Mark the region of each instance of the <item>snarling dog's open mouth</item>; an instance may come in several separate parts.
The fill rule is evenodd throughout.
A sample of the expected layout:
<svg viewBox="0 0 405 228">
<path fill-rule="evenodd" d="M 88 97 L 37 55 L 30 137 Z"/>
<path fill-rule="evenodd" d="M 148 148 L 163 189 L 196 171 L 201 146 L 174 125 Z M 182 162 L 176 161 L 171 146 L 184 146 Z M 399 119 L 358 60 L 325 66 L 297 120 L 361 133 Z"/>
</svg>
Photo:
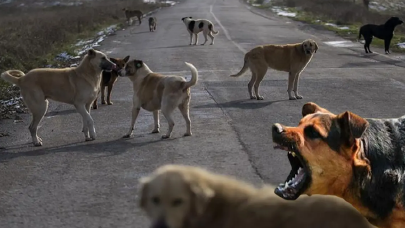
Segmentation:
<svg viewBox="0 0 405 228">
<path fill-rule="evenodd" d="M 291 166 L 291 170 L 285 182 L 280 184 L 275 190 L 275 194 L 287 200 L 295 200 L 308 188 L 311 181 L 311 173 L 309 167 L 307 163 L 296 146 L 296 142 L 286 137 L 283 130 L 281 126 L 277 127 L 273 127 L 273 140 L 276 145 L 273 149 L 279 149 L 287 151 L 287 156 Z"/>
</svg>

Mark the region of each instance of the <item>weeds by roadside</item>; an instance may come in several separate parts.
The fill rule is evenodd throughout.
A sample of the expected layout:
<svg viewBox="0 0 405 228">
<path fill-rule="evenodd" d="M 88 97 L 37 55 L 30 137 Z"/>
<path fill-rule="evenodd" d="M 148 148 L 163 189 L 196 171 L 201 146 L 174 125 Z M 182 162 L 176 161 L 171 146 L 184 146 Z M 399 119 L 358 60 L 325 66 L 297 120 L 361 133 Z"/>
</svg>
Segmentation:
<svg viewBox="0 0 405 228">
<path fill-rule="evenodd" d="M 112 24 L 120 24 L 125 22 L 125 18 L 121 8 L 139 9 L 145 13 L 158 7 L 158 4 L 144 4 L 142 0 L 122 0 L 118 1 L 102 0 L 98 1 L 93 1 L 85 2 L 79 6 L 59 6 L 43 8 L 33 7 L 20 7 L 17 5 L 3 5 L 0 9 L 0 20 L 2 24 L 0 28 L 0 72 L 10 69 L 18 69 L 26 72 L 34 68 L 50 66 L 63 67 L 71 65 L 62 59 L 55 58 L 56 55 L 63 52 L 76 57 L 75 48 L 75 44 L 78 40 L 94 36 L 96 31 Z M 0 119 L 8 117 L 10 112 L 7 109 L 10 103 L 17 102 L 13 108 L 13 113 L 24 104 L 20 102 L 11 100 L 19 96 L 19 90 L 2 80 L 0 80 L 0 112 Z"/>
</svg>

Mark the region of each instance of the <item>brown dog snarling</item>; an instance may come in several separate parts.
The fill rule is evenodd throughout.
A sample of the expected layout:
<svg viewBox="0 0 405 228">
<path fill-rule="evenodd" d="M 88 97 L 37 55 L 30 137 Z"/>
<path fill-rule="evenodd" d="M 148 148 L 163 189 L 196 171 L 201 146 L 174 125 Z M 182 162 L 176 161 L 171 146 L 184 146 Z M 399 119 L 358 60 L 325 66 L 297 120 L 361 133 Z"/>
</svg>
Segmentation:
<svg viewBox="0 0 405 228">
<path fill-rule="evenodd" d="M 101 103 L 104 104 L 112 105 L 111 98 L 112 89 L 114 85 L 117 80 L 119 71 L 124 68 L 125 65 L 128 61 L 130 57 L 131 56 L 127 56 L 123 59 L 119 58 L 109 58 L 111 62 L 115 63 L 116 64 L 116 68 L 111 71 L 103 71 L 102 74 L 102 80 L 100 81 L 101 99 Z M 97 109 L 98 108 L 97 101 L 97 96 L 93 103 L 92 107 L 93 109 Z M 105 87 L 109 88 L 108 89 L 107 97 L 107 101 L 106 103 L 105 96 Z"/>
<path fill-rule="evenodd" d="M 272 126 L 273 140 L 276 144 L 275 148 L 288 151 L 288 156 L 292 169 L 285 183 L 279 185 L 275 193 L 286 200 L 295 200 L 302 194 L 311 195 L 315 194 L 334 195 L 343 198 L 359 210 L 370 222 L 379 227 L 386 228 L 396 228 L 405 227 L 405 156 L 404 152 L 405 146 L 405 116 L 393 119 L 365 119 L 349 111 L 336 115 L 314 103 L 306 103 L 302 109 L 303 117 L 297 127 L 288 127 L 277 123 Z"/>
</svg>

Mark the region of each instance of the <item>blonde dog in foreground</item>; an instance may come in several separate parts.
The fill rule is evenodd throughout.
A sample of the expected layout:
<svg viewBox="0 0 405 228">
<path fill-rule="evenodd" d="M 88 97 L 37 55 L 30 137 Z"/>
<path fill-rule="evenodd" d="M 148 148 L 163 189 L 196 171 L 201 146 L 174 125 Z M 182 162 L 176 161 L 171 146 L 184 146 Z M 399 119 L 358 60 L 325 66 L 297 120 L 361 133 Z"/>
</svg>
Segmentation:
<svg viewBox="0 0 405 228">
<path fill-rule="evenodd" d="M 26 74 L 18 70 L 10 70 L 2 73 L 0 78 L 16 85 L 20 88 L 24 102 L 32 114 L 32 120 L 29 128 L 34 146 L 42 146 L 42 139 L 36 135 L 39 124 L 46 112 L 48 107 L 48 99 L 74 105 L 79 114 L 82 116 L 83 122 L 82 132 L 84 133 L 86 142 L 96 139 L 96 134 L 94 126 L 94 122 L 90 114 L 90 106 L 96 98 L 100 88 L 101 74 L 103 70 L 111 71 L 117 66 L 110 61 L 104 53 L 90 49 L 81 62 L 78 67 L 60 69 L 48 68 L 41 68 L 32 70 Z"/>
<path fill-rule="evenodd" d="M 295 201 L 286 201 L 273 194 L 274 188 L 270 186 L 265 186 L 261 188 L 256 188 L 249 184 L 223 175 L 218 175 L 197 167 L 178 165 L 165 165 L 154 171 L 151 175 L 140 180 L 140 207 L 146 212 L 152 223 L 151 228 L 297 228 L 370 228 L 374 227 L 355 209 L 347 202 L 337 197 L 331 196 L 321 196 L 301 197 Z"/>
<path fill-rule="evenodd" d="M 154 122 L 154 128 L 152 133 L 159 133 L 160 124 L 159 121 L 159 111 L 160 109 L 168 122 L 169 126 L 167 133 L 161 137 L 165 139 L 170 137 L 174 126 L 174 122 L 171 116 L 172 112 L 177 108 L 180 110 L 186 122 L 187 130 L 184 136 L 192 136 L 191 123 L 189 115 L 189 104 L 191 96 L 190 91 L 190 87 L 195 85 L 198 80 L 198 70 L 191 64 L 186 62 L 186 65 L 190 68 L 192 75 L 190 81 L 186 81 L 183 77 L 177 76 L 165 76 L 154 72 L 141 60 L 131 60 L 125 66 L 125 68 L 118 72 L 120 76 L 127 77 L 132 81 L 134 93 L 133 98 L 132 119 L 129 131 L 124 137 L 125 138 L 131 137 L 137 117 L 141 108 L 151 112 L 153 112 Z"/>
<path fill-rule="evenodd" d="M 251 99 L 263 100 L 265 98 L 259 94 L 259 86 L 268 70 L 270 68 L 280 71 L 289 72 L 288 85 L 288 95 L 290 100 L 300 99 L 304 98 L 298 93 L 298 84 L 300 75 L 312 58 L 314 53 L 316 53 L 318 49 L 317 43 L 311 39 L 307 39 L 301 43 L 281 45 L 262 45 L 254 48 L 245 54 L 243 66 L 239 73 L 230 76 L 233 77 L 238 77 L 243 75 L 249 68 L 253 74 L 250 81 L 248 84 L 248 91 Z M 291 95 L 293 90 L 295 95 Z M 253 86 L 254 88 L 254 95 L 253 92 Z"/>
</svg>

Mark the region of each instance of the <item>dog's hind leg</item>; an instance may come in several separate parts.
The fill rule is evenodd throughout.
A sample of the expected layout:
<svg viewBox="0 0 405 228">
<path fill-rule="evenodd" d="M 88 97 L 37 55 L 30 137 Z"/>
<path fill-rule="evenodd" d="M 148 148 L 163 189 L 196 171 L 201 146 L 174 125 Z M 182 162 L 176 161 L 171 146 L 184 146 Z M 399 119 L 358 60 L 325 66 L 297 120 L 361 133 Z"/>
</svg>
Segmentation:
<svg viewBox="0 0 405 228">
<path fill-rule="evenodd" d="M 263 67 L 263 68 L 257 70 L 256 80 L 254 84 L 254 89 L 257 101 L 258 100 L 262 100 L 265 98 L 259 94 L 259 88 L 260 84 L 264 77 L 267 72 L 267 67 Z"/>
<path fill-rule="evenodd" d="M 154 128 L 152 132 L 150 133 L 158 133 L 160 132 L 159 128 L 160 128 L 159 111 L 160 110 L 157 110 L 153 111 L 154 124 Z"/>
<path fill-rule="evenodd" d="M 170 138 L 172 132 L 175 124 L 171 116 L 171 115 L 177 105 L 170 101 L 170 96 L 169 98 L 165 98 L 162 103 L 162 107 L 161 109 L 162 113 L 168 122 L 168 130 L 166 134 L 164 135 L 162 135 L 162 139 L 165 139 Z"/>
<path fill-rule="evenodd" d="M 366 53 L 373 53 L 370 49 L 370 45 L 372 41 L 373 38 L 368 37 L 366 38 L 365 39 L 365 43 L 364 47 L 366 51 Z"/>
<path fill-rule="evenodd" d="M 205 45 L 208 39 L 208 37 L 207 39 L 208 33 L 204 31 L 203 33 L 205 40 L 205 42 L 200 45 Z"/>
<path fill-rule="evenodd" d="M 386 54 L 390 54 L 389 48 L 390 48 L 391 41 L 392 37 L 388 38 L 384 40 L 385 52 Z"/>
<path fill-rule="evenodd" d="M 213 45 L 214 44 L 214 40 L 215 38 L 212 33 L 213 32 L 209 32 L 208 34 L 212 41 L 210 45 Z"/>
<path fill-rule="evenodd" d="M 198 43 L 198 34 L 194 34 L 195 36 L 195 41 L 194 45 L 197 45 Z"/>
<path fill-rule="evenodd" d="M 29 130 L 31 134 L 32 139 L 34 146 L 42 146 L 42 140 L 37 134 L 38 126 L 46 112 L 47 112 L 48 104 L 49 102 L 42 97 L 31 96 L 30 99 L 24 99 L 25 103 L 28 108 L 32 113 L 32 120 L 29 126 Z"/>
<path fill-rule="evenodd" d="M 189 115 L 189 108 L 190 96 L 188 96 L 184 102 L 178 106 L 178 107 L 184 118 L 186 122 L 186 127 L 187 125 L 186 133 L 182 136 L 190 136 L 192 135 L 191 128 L 191 121 Z"/>
<path fill-rule="evenodd" d="M 257 77 L 255 72 L 254 71 L 250 71 L 252 72 L 252 76 L 250 82 L 248 84 L 248 94 L 249 92 L 250 99 L 256 99 L 256 97 L 253 93 L 253 86 L 256 80 L 256 76 Z"/>
<path fill-rule="evenodd" d="M 300 74 L 302 72 L 300 72 L 295 75 L 294 84 L 293 90 L 296 98 L 298 99 L 302 99 L 304 97 L 300 95 L 299 96 L 298 90 L 298 86 Z"/>
<path fill-rule="evenodd" d="M 188 45 L 192 45 L 193 37 L 193 33 L 191 32 L 189 32 L 190 36 L 190 44 Z"/>
</svg>

